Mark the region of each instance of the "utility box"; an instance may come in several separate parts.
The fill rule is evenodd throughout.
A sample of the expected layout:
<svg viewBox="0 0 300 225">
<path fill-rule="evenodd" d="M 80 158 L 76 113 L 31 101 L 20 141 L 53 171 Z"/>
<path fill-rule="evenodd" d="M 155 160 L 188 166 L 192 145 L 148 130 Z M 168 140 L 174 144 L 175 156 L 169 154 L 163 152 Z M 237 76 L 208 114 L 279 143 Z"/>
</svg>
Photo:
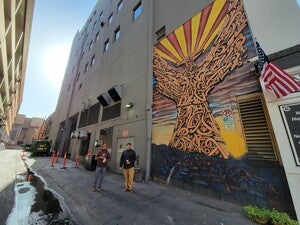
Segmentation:
<svg viewBox="0 0 300 225">
<path fill-rule="evenodd" d="M 143 173 L 142 168 L 135 168 L 134 179 L 135 182 L 142 182 L 143 178 Z"/>
<path fill-rule="evenodd" d="M 95 159 L 95 155 L 86 155 L 85 160 L 85 164 L 84 168 L 91 171 L 95 171 L 96 170 L 96 166 L 97 162 Z"/>
</svg>

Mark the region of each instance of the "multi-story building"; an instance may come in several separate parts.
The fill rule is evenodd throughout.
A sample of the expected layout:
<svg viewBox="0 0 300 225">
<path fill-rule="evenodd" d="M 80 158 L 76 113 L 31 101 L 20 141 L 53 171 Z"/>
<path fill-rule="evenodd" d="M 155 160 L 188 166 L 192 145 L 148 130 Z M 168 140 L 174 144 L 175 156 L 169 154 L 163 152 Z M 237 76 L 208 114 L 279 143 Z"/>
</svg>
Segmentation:
<svg viewBox="0 0 300 225">
<path fill-rule="evenodd" d="M 161 1 L 155 0 L 106 1 L 99 0 L 83 28 L 75 35 L 59 98 L 51 127 L 50 138 L 61 153 L 68 152 L 73 159 L 78 153 L 83 161 L 87 153 L 96 151 L 96 146 L 105 142 L 110 146 L 112 154 L 110 165 L 112 171 L 119 172 L 119 158 L 127 142 L 131 142 L 138 155 L 138 165 L 144 172 L 145 178 L 150 178 L 216 195 L 225 199 L 285 210 L 293 214 L 294 209 L 276 138 L 264 96 L 265 91 L 261 88 L 258 72 L 254 62 L 256 55 L 253 38 L 243 1 L 235 0 L 198 1 L 170 0 Z"/>
<path fill-rule="evenodd" d="M 0 117 L 1 137 L 1 141 L 6 142 L 5 138 L 10 132 L 16 116 L 22 102 L 23 91 L 28 53 L 29 43 L 34 5 L 34 0 L 29 1 L 27 0 L 0 0 L 0 51 Z"/>
<path fill-rule="evenodd" d="M 35 141 L 44 138 L 44 130 L 45 120 L 42 118 L 32 117 L 34 118 L 29 118 L 24 115 L 20 114 L 17 114 L 13 127 L 10 133 L 9 138 L 8 144 L 12 146 L 14 146 L 24 144 L 32 144 L 34 140 Z"/>
</svg>

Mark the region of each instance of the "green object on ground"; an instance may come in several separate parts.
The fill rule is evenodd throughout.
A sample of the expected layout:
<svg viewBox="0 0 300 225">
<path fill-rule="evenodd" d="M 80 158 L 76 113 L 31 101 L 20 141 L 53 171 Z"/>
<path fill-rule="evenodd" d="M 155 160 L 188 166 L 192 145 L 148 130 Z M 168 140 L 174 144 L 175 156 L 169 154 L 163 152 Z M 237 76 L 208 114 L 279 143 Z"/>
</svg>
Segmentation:
<svg viewBox="0 0 300 225">
<path fill-rule="evenodd" d="M 43 154 L 48 155 L 50 151 L 51 146 L 49 141 L 45 140 L 37 140 L 39 141 L 35 141 L 32 146 L 31 151 L 33 155 L 38 154 Z"/>
</svg>

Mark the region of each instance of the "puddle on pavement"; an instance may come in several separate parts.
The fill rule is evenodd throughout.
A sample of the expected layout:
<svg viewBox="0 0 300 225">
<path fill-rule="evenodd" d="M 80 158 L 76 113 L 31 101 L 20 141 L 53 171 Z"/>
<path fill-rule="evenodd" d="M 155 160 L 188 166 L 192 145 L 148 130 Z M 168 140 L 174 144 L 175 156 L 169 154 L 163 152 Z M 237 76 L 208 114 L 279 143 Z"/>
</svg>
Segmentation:
<svg viewBox="0 0 300 225">
<path fill-rule="evenodd" d="M 76 225 L 71 219 L 69 212 L 62 199 L 59 195 L 46 188 L 45 189 L 45 184 L 40 177 L 28 169 L 27 168 L 27 172 L 23 174 L 17 174 L 15 178 L 16 178 L 15 192 L 15 204 L 13 209 L 7 221 L 6 225 L 19 225 L 22 220 L 22 224 L 31 225 L 35 224 L 44 225 Z"/>
</svg>

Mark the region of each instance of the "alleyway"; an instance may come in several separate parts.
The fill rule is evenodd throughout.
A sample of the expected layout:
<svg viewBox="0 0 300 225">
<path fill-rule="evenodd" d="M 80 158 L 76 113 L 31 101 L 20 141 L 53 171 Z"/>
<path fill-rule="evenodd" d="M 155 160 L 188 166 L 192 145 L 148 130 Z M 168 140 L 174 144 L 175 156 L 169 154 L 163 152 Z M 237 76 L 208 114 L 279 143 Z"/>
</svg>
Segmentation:
<svg viewBox="0 0 300 225">
<path fill-rule="evenodd" d="M 123 179 L 122 175 L 107 173 L 103 187 L 104 190 L 100 192 L 91 192 L 94 173 L 83 168 L 74 168 L 74 161 L 67 161 L 67 169 L 61 169 L 62 165 L 62 159 L 51 168 L 51 157 L 40 157 L 30 158 L 26 157 L 24 161 L 31 167 L 31 171 L 42 177 L 46 181 L 48 188 L 52 189 L 63 197 L 64 202 L 70 210 L 72 219 L 75 224 L 89 225 L 104 224 L 135 224 L 139 225 L 166 224 L 200 224 L 217 225 L 252 224 L 244 214 L 242 207 L 231 203 L 200 195 L 176 188 L 157 184 L 151 181 L 135 183 L 135 188 L 133 193 L 123 192 Z M 5 210 L 1 212 L 0 224 L 5 224 L 6 218 L 13 205 L 13 180 L 14 174 L 25 170 L 24 164 L 20 157 L 20 151 L 12 150 L 5 150 L 0 152 L 1 175 L 0 179 L 6 183 L 1 182 L 1 188 L 0 199 L 1 209 L 5 205 Z"/>
</svg>

